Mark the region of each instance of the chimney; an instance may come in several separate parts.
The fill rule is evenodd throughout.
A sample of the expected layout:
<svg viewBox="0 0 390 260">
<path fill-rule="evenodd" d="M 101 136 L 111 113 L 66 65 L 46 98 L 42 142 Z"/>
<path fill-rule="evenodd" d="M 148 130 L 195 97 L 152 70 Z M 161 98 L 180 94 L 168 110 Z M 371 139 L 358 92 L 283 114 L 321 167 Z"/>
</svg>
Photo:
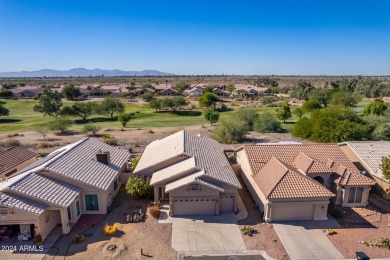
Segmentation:
<svg viewBox="0 0 390 260">
<path fill-rule="evenodd" d="M 107 165 L 110 164 L 110 152 L 105 152 L 99 151 L 96 155 L 96 157 L 97 161 L 103 163 Z"/>
</svg>

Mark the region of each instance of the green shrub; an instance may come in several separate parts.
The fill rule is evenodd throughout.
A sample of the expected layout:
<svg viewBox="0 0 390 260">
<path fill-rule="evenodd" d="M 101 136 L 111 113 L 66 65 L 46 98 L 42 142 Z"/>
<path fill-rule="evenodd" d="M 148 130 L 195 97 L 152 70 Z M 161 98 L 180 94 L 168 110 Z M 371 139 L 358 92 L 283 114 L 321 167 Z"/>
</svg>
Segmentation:
<svg viewBox="0 0 390 260">
<path fill-rule="evenodd" d="M 336 218 L 340 218 L 344 217 L 344 213 L 343 210 L 333 205 L 329 205 L 328 208 L 328 213 L 332 216 Z"/>
<path fill-rule="evenodd" d="M 275 116 L 269 113 L 264 113 L 266 114 L 259 115 L 254 124 L 254 129 L 256 132 L 263 133 L 277 133 L 282 132 L 281 124 Z"/>
</svg>

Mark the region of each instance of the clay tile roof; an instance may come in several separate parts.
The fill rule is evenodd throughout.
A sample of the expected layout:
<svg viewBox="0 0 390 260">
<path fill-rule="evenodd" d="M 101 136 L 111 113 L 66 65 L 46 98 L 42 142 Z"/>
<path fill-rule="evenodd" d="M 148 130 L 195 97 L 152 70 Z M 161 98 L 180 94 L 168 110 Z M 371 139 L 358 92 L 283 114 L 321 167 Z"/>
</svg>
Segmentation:
<svg viewBox="0 0 390 260">
<path fill-rule="evenodd" d="M 253 177 L 256 183 L 265 196 L 270 199 L 303 198 L 331 197 L 335 195 L 311 178 L 300 173 L 292 167 L 280 161 L 273 156 L 264 167 Z"/>
<path fill-rule="evenodd" d="M 294 165 L 295 167 L 300 169 L 304 172 L 307 172 L 309 168 L 310 168 L 314 161 L 314 160 L 302 152 L 300 151 L 298 155 L 295 159 L 294 161 Z"/>
<path fill-rule="evenodd" d="M 37 156 L 37 154 L 29 150 L 18 147 L 10 147 L 12 148 L 4 149 L 0 149 L 0 174 L 7 172 L 15 168 L 20 164 L 33 158 Z"/>
<path fill-rule="evenodd" d="M 361 174 L 355 166 L 344 153 L 337 144 L 270 144 L 254 145 L 245 145 L 237 149 L 237 151 L 244 149 L 247 155 L 252 172 L 253 173 L 258 173 L 271 158 L 274 157 L 286 164 L 294 167 L 294 162 L 300 153 L 302 153 L 314 160 L 313 165 L 309 168 L 308 173 L 323 172 L 331 172 L 336 173 L 336 180 L 343 176 L 337 173 L 336 169 L 340 164 L 347 168 L 352 175 L 351 177 L 347 179 L 343 178 L 343 181 L 339 183 L 345 185 L 372 185 L 374 184 L 373 180 Z M 329 160 L 333 161 L 331 168 L 327 167 L 327 162 L 330 166 Z"/>
</svg>

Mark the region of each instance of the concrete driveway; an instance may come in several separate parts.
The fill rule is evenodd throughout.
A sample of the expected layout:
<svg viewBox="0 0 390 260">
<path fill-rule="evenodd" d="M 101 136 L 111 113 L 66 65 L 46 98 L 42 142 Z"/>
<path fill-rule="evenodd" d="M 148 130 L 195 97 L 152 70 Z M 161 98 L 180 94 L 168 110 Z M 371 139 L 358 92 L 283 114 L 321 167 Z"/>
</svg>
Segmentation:
<svg viewBox="0 0 390 260">
<path fill-rule="evenodd" d="M 273 223 L 273 226 L 278 236 L 286 250 L 292 260 L 315 259 L 344 259 L 343 257 L 334 245 L 330 241 L 322 231 L 322 229 L 339 227 L 339 224 L 335 220 L 331 219 L 327 221 L 303 221 L 287 222 Z"/>
<path fill-rule="evenodd" d="M 223 214 L 219 216 L 196 216 L 172 217 L 172 248 L 178 251 L 208 252 L 213 251 L 225 251 L 246 250 L 246 248 L 242 238 L 241 232 L 237 223 L 235 215 L 232 213 L 227 214 Z"/>
</svg>

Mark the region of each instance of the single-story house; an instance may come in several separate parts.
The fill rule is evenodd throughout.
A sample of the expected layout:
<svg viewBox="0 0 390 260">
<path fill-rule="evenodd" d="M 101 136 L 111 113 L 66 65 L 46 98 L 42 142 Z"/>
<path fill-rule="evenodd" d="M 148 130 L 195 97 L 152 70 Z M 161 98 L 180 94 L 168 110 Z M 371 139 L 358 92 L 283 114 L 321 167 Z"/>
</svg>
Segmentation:
<svg viewBox="0 0 390 260">
<path fill-rule="evenodd" d="M 226 97 L 230 95 L 230 92 L 223 90 L 219 88 L 214 88 L 213 91 L 213 93 L 217 95 L 218 96 Z"/>
<path fill-rule="evenodd" d="M 364 171 L 368 174 L 385 190 L 390 189 L 390 181 L 384 177 L 383 173 L 380 167 L 382 159 L 382 157 L 390 157 L 390 141 L 354 141 L 348 142 L 340 143 L 339 146 L 348 157 L 357 167 L 360 171 Z"/>
<path fill-rule="evenodd" d="M 40 86 L 29 85 L 27 86 L 22 86 L 14 88 L 12 88 L 9 90 L 13 93 L 13 97 L 22 98 L 31 98 L 43 92 Z"/>
<path fill-rule="evenodd" d="M 111 146 L 91 138 L 86 138 L 82 140 L 59 149 L 51 153 L 46 157 L 15 173 L 6 181 L 0 182 L 0 227 L 7 226 L 17 233 L 28 233 L 32 236 L 40 234 L 44 240 L 54 227 L 61 225 L 63 234 L 68 234 L 82 214 L 106 214 L 123 181 L 125 181 L 129 154 L 127 150 Z"/>
<path fill-rule="evenodd" d="M 265 95 L 272 95 L 272 90 L 269 88 L 262 87 L 258 87 L 254 85 L 249 85 L 244 84 L 240 85 L 235 85 L 232 94 L 233 97 L 243 96 L 250 97 L 255 97 L 259 96 L 260 93 L 263 93 Z"/>
<path fill-rule="evenodd" d="M 5 148 L 7 149 L 0 148 L 0 181 L 2 181 L 6 178 L 29 165 L 33 163 L 37 160 L 38 154 L 26 149 L 18 147 Z"/>
<path fill-rule="evenodd" d="M 382 101 L 385 103 L 390 103 L 390 97 L 388 96 L 386 96 L 382 98 Z"/>
<path fill-rule="evenodd" d="M 168 88 L 160 91 L 159 92 L 158 94 L 162 96 L 176 96 L 181 94 L 175 89 L 171 88 Z"/>
<path fill-rule="evenodd" d="M 192 134 L 184 130 L 150 143 L 145 149 L 135 169 L 133 174 L 150 177 L 152 178 L 150 183 L 154 188 L 154 201 L 157 203 L 169 203 L 171 216 L 188 215 L 218 215 L 224 212 L 237 212 L 237 191 L 241 186 L 219 143 L 214 140 L 199 134 Z"/>
<path fill-rule="evenodd" d="M 371 187 L 375 182 L 362 174 L 342 151 L 337 144 L 261 144 L 257 145 L 244 145 L 236 150 L 236 156 L 237 162 L 240 166 L 240 174 L 255 201 L 264 215 L 265 222 L 277 221 L 320 220 L 327 220 L 327 209 L 331 199 L 338 205 L 345 207 L 365 207 L 368 203 L 368 197 Z"/>
<path fill-rule="evenodd" d="M 202 94 L 203 88 L 202 88 L 198 86 L 194 87 L 192 87 L 189 89 L 184 90 L 183 94 L 186 96 L 193 97 L 200 97 Z"/>
</svg>

